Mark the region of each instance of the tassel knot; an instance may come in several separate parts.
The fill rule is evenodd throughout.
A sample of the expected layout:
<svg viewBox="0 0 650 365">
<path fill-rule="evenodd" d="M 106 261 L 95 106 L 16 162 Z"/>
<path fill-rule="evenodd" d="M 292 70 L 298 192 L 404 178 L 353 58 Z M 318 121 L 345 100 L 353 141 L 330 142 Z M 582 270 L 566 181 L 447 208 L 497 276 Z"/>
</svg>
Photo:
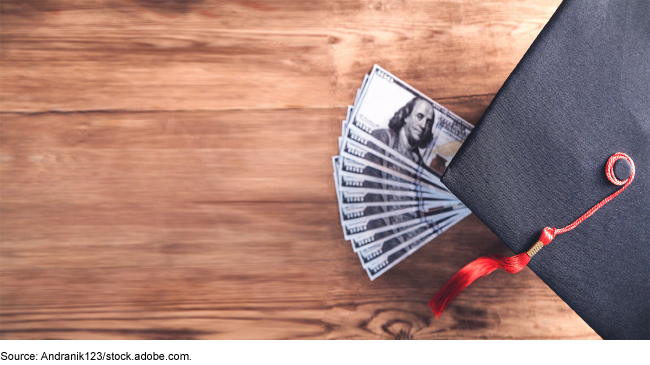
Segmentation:
<svg viewBox="0 0 650 365">
<path fill-rule="evenodd" d="M 540 241 L 545 245 L 547 245 L 555 238 L 556 234 L 556 228 L 545 227 L 542 232 L 542 233 L 539 238 L 539 242 Z"/>
</svg>

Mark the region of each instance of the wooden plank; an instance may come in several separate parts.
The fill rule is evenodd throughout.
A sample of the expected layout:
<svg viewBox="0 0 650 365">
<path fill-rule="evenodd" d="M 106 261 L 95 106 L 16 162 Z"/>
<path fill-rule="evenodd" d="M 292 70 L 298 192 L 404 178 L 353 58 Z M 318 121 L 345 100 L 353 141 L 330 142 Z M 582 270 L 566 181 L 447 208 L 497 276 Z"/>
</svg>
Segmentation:
<svg viewBox="0 0 650 365">
<path fill-rule="evenodd" d="M 159 203 L 173 201 L 177 196 L 194 202 L 251 201 L 323 201 L 334 196 L 331 186 L 331 156 L 337 153 L 336 141 L 345 110 L 289 110 L 277 112 L 260 111 L 149 113 L 52 113 L 35 115 L 3 114 L 1 142 L 4 158 L 2 178 L 5 201 L 38 199 L 68 204 L 79 199 L 96 204 L 110 204 L 117 196 L 132 202 Z"/>
<path fill-rule="evenodd" d="M 559 5 L 562 0 L 526 1 L 503 1 L 499 0 L 477 1 L 431 1 L 425 0 L 403 1 L 377 1 L 369 0 L 351 1 L 332 1 L 332 11 L 329 20 L 329 41 L 332 47 L 336 105 L 352 99 L 362 77 L 376 63 L 408 82 L 414 87 L 434 99 L 458 96 L 495 94 Z"/>
<path fill-rule="evenodd" d="M 111 2 L 110 7 L 101 1 L 38 6 L 15 1 L 3 2 L 0 61 L 3 72 L 0 88 L 0 109 L 5 111 L 86 110 L 178 110 L 343 107 L 352 100 L 363 76 L 376 62 L 433 98 L 494 94 L 558 5 L 560 0 L 505 3 L 455 1 L 430 3 L 426 1 L 380 3 L 339 1 L 301 3 L 278 1 L 263 4 L 245 1 L 210 1 L 187 5 L 171 2 Z"/>
<path fill-rule="evenodd" d="M 330 228 L 336 223 L 336 206 L 311 203 L 268 203 L 266 209 L 252 203 L 194 204 L 134 207 L 126 203 L 117 203 L 112 207 L 87 205 L 83 206 L 59 206 L 54 204 L 39 209 L 17 204 L 3 204 L 2 229 L 4 233 L 2 256 L 2 305 L 5 309 L 56 306 L 94 307 L 99 305 L 132 303 L 138 307 L 201 301 L 209 298 L 218 303 L 252 303 L 320 300 L 325 290 L 320 283 L 327 256 L 317 248 L 332 241 Z"/>
<path fill-rule="evenodd" d="M 294 108 L 302 106 L 322 108 L 331 105 L 330 71 L 327 37 L 323 23 L 327 10 L 323 2 L 259 1 L 228 1 L 216 0 L 200 2 L 122 0 L 118 1 L 77 1 L 57 3 L 2 1 L 2 15 L 0 62 L 3 72 L 0 90 L 0 109 L 5 111 L 84 110 L 176 110 Z"/>
</svg>

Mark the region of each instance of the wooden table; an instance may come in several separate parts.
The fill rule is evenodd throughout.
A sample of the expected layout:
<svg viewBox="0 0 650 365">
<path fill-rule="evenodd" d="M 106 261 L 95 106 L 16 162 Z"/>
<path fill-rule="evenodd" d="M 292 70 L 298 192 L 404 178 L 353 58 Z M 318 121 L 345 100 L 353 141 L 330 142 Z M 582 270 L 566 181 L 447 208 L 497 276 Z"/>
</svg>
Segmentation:
<svg viewBox="0 0 650 365">
<path fill-rule="evenodd" d="M 330 157 L 336 153 L 341 121 L 365 74 L 377 63 L 474 124 L 559 4 L 560 0 L 494 1 L 363 1 L 333 0 L 319 1 L 125 0 L 31 1 L 5 0 L 1 2 L 0 167 L 0 339 L 493 339 L 600 338 L 529 269 L 515 276 L 500 271 L 480 281 L 461 295 L 438 321 L 427 308 L 427 300 L 455 271 L 480 254 L 511 252 L 473 215 L 467 218 L 372 283 L 342 235 L 337 212 Z"/>
</svg>

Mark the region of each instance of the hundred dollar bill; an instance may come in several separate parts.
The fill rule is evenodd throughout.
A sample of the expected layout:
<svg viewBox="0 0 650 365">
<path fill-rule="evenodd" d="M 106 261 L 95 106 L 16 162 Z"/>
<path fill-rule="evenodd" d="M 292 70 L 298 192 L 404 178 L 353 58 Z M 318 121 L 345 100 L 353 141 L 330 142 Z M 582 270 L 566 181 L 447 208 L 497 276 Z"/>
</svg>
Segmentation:
<svg viewBox="0 0 650 365">
<path fill-rule="evenodd" d="M 418 225 L 430 225 L 435 217 L 425 217 L 423 218 L 417 218 L 396 223 L 390 226 L 369 230 L 359 234 L 356 234 L 349 238 L 354 252 L 374 246 L 378 246 L 387 240 L 392 238 L 397 235 L 412 229 Z M 441 212 L 442 215 L 454 209 Z M 464 208 L 456 206 L 457 211 Z"/>
<path fill-rule="evenodd" d="M 453 195 L 443 191 L 437 192 L 433 189 L 425 189 L 421 186 L 389 179 L 385 179 L 372 176 L 344 171 L 338 171 L 338 160 L 334 164 L 337 175 L 336 187 L 338 192 L 346 192 L 350 194 L 356 193 L 365 194 L 370 193 L 385 196 L 395 195 L 396 196 L 404 196 L 412 198 L 422 197 L 426 199 L 453 200 L 457 200 Z M 382 201 L 389 201 L 385 197 Z M 338 156 L 333 157 L 338 158 Z"/>
<path fill-rule="evenodd" d="M 359 253 L 366 250 L 367 256 L 381 248 L 385 242 L 390 241 L 407 233 L 416 230 L 420 228 L 429 226 L 431 223 L 417 223 L 403 227 L 396 228 L 383 232 L 372 237 L 372 239 L 352 239 L 351 241 L 354 253 Z"/>
<path fill-rule="evenodd" d="M 417 166 L 417 175 L 429 178 L 433 176 L 440 177 L 450 160 L 471 131 L 473 126 L 375 64 L 364 89 L 348 120 L 342 143 L 343 147 L 349 139 L 349 131 L 366 136 L 369 142 L 367 146 L 384 155 L 386 160 L 393 160 L 408 164 L 413 167 Z M 438 180 L 431 182 L 441 185 Z"/>
<path fill-rule="evenodd" d="M 446 201 L 457 200 L 452 194 L 440 194 L 425 190 L 418 186 L 394 180 L 388 180 L 359 174 L 351 173 L 344 171 L 339 173 L 338 168 L 340 157 L 335 155 L 332 159 L 335 173 L 335 184 L 336 190 L 340 197 L 340 204 L 344 206 L 346 205 L 359 203 L 382 202 L 386 205 L 406 204 L 411 205 L 417 204 L 417 201 Z"/>
<path fill-rule="evenodd" d="M 421 247 L 453 225 L 454 224 L 448 224 L 432 237 L 425 237 L 410 243 L 405 247 L 388 255 L 383 255 L 381 259 L 371 267 L 365 268 L 371 280 L 375 279 L 390 269 Z M 472 212 L 467 211 L 458 215 L 457 221 L 459 221 Z"/>
<path fill-rule="evenodd" d="M 438 213 L 442 213 L 464 206 L 454 199 L 421 198 L 409 200 L 399 200 L 393 195 L 383 195 L 380 199 L 393 199 L 393 201 L 382 200 L 359 203 L 360 198 L 352 197 L 352 202 L 347 202 L 345 192 L 341 191 L 342 187 L 337 187 L 337 198 L 339 207 L 341 223 L 345 238 L 350 239 L 355 235 L 374 229 L 385 228 L 381 231 L 390 229 L 390 225 L 416 219 L 430 219 L 429 217 Z M 334 156 L 333 160 L 335 180 L 338 180 L 336 166 L 339 157 Z M 366 192 L 361 193 L 372 196 Z"/>
<path fill-rule="evenodd" d="M 406 222 L 410 224 L 399 226 L 391 227 L 391 229 L 380 232 L 371 233 L 354 238 L 350 239 L 350 241 L 352 244 L 353 252 L 358 252 L 369 247 L 373 245 L 380 245 L 387 240 L 392 239 L 394 236 L 399 235 L 411 229 L 415 225 L 419 222 L 414 223 L 412 222 Z M 426 224 L 425 222 L 420 224 Z"/>
<path fill-rule="evenodd" d="M 421 192 L 433 196 L 439 196 L 431 190 L 425 190 L 422 186 L 401 182 L 391 179 L 385 179 L 367 175 L 347 172 L 348 171 L 341 171 L 338 175 L 337 186 L 353 189 L 357 188 L 360 189 L 379 189 L 393 191 L 402 191 Z"/>
<path fill-rule="evenodd" d="M 362 249 L 368 245 L 381 243 L 385 240 L 402 231 L 409 229 L 409 224 L 414 225 L 418 223 L 414 221 L 405 225 L 403 224 L 381 232 L 376 232 L 370 233 L 350 239 L 354 253 Z M 361 204 L 354 206 L 350 206 L 341 208 L 339 190 L 336 186 L 337 197 L 342 222 L 346 219 L 352 219 L 365 216 L 370 216 L 374 214 L 379 214 L 384 212 L 386 207 L 365 206 Z M 339 160 L 339 156 L 334 156 L 332 159 L 334 167 L 334 177 L 335 181 L 338 181 L 337 175 L 337 165 Z M 401 207 L 394 207 L 397 209 L 406 208 L 406 206 Z"/>
<path fill-rule="evenodd" d="M 363 267 L 366 268 L 374 266 L 386 257 L 408 246 L 412 243 L 424 237 L 429 237 L 429 241 L 457 222 L 458 217 L 469 210 L 465 208 L 442 215 L 437 216 L 435 222 L 417 225 L 408 231 L 390 240 L 384 241 L 382 245 L 371 245 L 358 252 Z"/>
<path fill-rule="evenodd" d="M 423 206 L 417 206 L 400 209 L 390 210 L 384 213 L 376 214 L 368 217 L 364 217 L 347 220 L 342 223 L 345 239 L 350 239 L 371 233 L 376 233 L 385 231 L 400 227 L 411 225 L 414 223 L 429 222 L 435 221 L 435 216 L 441 214 L 464 208 L 462 204 L 455 204 L 451 203 L 446 206 L 437 206 L 433 207 Z"/>
<path fill-rule="evenodd" d="M 436 201 L 434 202 L 454 201 L 458 200 L 448 197 L 442 197 L 426 192 L 420 192 L 396 190 L 390 190 L 371 188 L 348 187 L 344 186 L 338 189 L 342 198 L 342 204 L 347 205 L 361 203 L 382 203 L 385 205 L 397 205 L 404 204 L 413 205 L 419 202 Z"/>
<path fill-rule="evenodd" d="M 440 189 L 448 190 L 440 181 L 440 176 L 435 173 L 424 168 L 410 159 L 392 149 L 387 148 L 381 141 L 357 127 L 357 125 L 361 125 L 367 128 L 361 121 L 347 127 L 347 131 L 341 143 L 341 147 L 349 146 L 355 150 L 353 154 L 362 157 L 379 164 L 394 169 L 398 168 L 402 171 L 408 171 L 411 176 L 416 177 L 431 185 Z M 349 152 L 344 149 L 339 153 L 344 154 Z M 360 121 L 364 119 L 364 116 L 359 116 Z"/>
<path fill-rule="evenodd" d="M 357 171 L 353 168 L 346 169 L 349 172 L 355 172 L 369 176 L 387 180 L 393 180 L 405 182 L 415 186 L 418 189 L 424 190 L 443 196 L 455 198 L 452 193 L 447 190 L 423 181 L 422 177 L 418 175 L 418 171 L 412 170 L 399 165 L 385 159 L 378 158 L 376 154 L 371 153 L 367 148 L 352 141 L 344 139 L 340 156 L 346 159 L 339 168 L 342 172 L 350 165 L 354 163 L 370 167 L 373 170 Z"/>
<path fill-rule="evenodd" d="M 342 145 L 340 156 L 356 161 L 365 161 L 366 164 L 372 167 L 376 170 L 380 171 L 381 176 L 374 176 L 384 179 L 389 179 L 387 174 L 396 176 L 403 180 L 406 179 L 413 181 L 415 186 L 427 186 L 427 190 L 434 192 L 442 196 L 447 196 L 456 199 L 454 195 L 445 188 L 440 182 L 439 177 L 433 175 L 425 171 L 419 166 L 410 166 L 406 163 L 385 157 L 375 149 L 371 148 L 351 139 L 344 139 Z M 352 128 L 348 128 L 349 133 Z"/>
<path fill-rule="evenodd" d="M 342 214 L 341 223 L 344 230 L 344 236 L 351 237 L 355 234 L 376 228 L 384 227 L 407 220 L 420 219 L 424 219 L 435 214 L 443 213 L 460 208 L 458 202 L 450 201 L 446 202 L 429 202 L 419 203 L 411 206 L 407 205 L 384 206 L 364 204 L 358 204 L 363 207 L 363 211 L 357 210 L 357 206 L 350 206 L 350 208 L 341 210 Z"/>
<path fill-rule="evenodd" d="M 363 158 L 356 156 L 350 156 L 349 158 L 345 157 L 340 157 L 338 166 L 336 169 L 342 179 L 345 175 L 348 180 L 352 175 L 357 175 L 359 179 L 366 181 L 372 181 L 390 187 L 391 186 L 410 187 L 406 189 L 414 191 L 421 191 L 448 197 L 454 197 L 451 193 L 432 186 L 417 184 L 417 179 L 411 178 L 407 175 L 403 174 L 399 174 L 389 168 L 380 166 Z"/>
<path fill-rule="evenodd" d="M 416 234 L 432 226 L 432 223 L 428 223 L 420 223 L 406 227 L 402 229 L 391 231 L 386 235 L 376 241 L 362 245 L 355 251 L 358 255 L 363 265 L 364 264 L 372 259 L 381 255 L 382 247 L 386 244 L 393 245 L 392 242 L 403 242 L 404 240 L 403 236 L 406 234 Z"/>
<path fill-rule="evenodd" d="M 335 155 L 332 159 L 334 170 L 335 187 L 337 195 L 338 204 L 341 214 L 341 219 L 342 223 L 355 218 L 363 217 L 367 218 L 372 215 L 416 206 L 420 204 L 425 205 L 424 201 L 432 201 L 427 206 L 437 205 L 437 202 L 441 201 L 448 202 L 448 199 L 425 199 L 421 192 L 405 191 L 395 190 L 396 195 L 391 193 L 394 191 L 386 191 L 374 188 L 345 190 L 349 187 L 340 184 L 341 180 L 337 168 L 340 157 Z"/>
</svg>

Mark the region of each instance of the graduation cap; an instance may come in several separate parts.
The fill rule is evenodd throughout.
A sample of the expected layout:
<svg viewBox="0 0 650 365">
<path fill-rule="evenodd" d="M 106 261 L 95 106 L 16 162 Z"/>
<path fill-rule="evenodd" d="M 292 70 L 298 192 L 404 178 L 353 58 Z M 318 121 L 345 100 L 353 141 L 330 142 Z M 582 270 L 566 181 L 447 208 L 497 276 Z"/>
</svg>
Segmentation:
<svg viewBox="0 0 650 365">
<path fill-rule="evenodd" d="M 513 257 L 497 255 L 481 258 L 467 265 L 436 294 L 430 304 L 437 317 L 453 298 L 473 281 L 499 268 L 515 273 L 528 266 L 604 339 L 650 339 L 650 3 L 646 0 L 620 1 L 566 0 L 560 6 L 498 93 L 443 175 L 442 182 L 492 230 L 517 255 Z"/>
</svg>

